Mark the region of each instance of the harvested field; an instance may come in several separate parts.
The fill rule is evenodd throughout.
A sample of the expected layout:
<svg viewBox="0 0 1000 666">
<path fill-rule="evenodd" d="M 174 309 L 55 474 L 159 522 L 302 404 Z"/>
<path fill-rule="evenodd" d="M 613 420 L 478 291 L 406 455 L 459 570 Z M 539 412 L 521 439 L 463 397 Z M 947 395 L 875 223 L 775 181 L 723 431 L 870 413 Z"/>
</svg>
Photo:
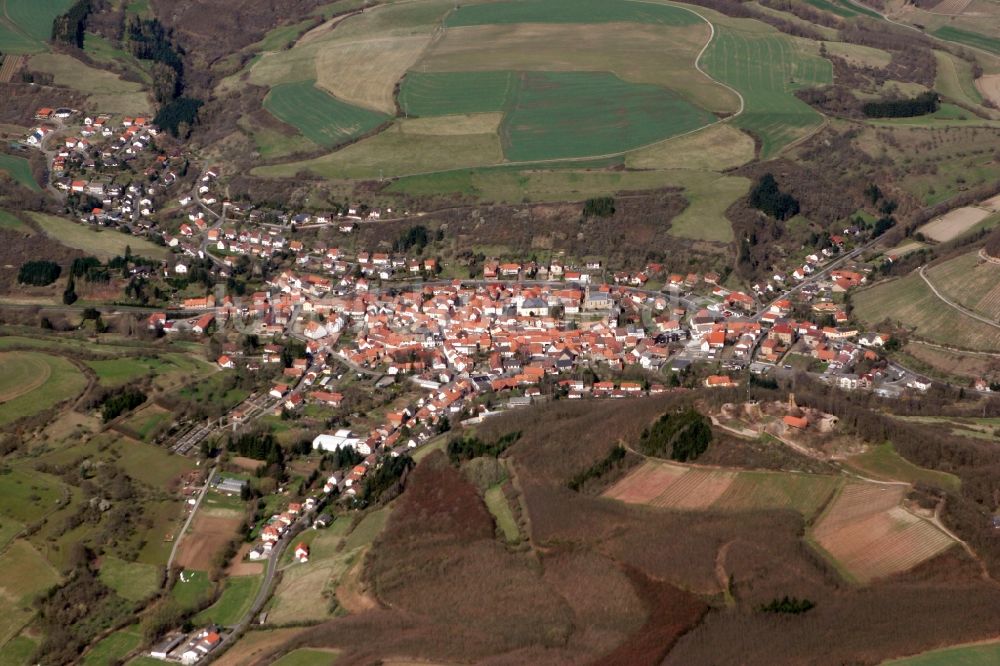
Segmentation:
<svg viewBox="0 0 1000 666">
<path fill-rule="evenodd" d="M 270 653 L 279 646 L 305 631 L 305 628 L 298 627 L 281 629 L 249 631 L 219 658 L 214 663 L 220 666 L 244 666 L 251 663 L 257 658 Z"/>
<path fill-rule="evenodd" d="M 780 509 L 793 510 L 809 517 L 821 508 L 841 481 L 837 476 L 770 472 L 750 472 L 702 468 L 649 460 L 606 491 L 603 496 L 629 503 L 647 504 L 655 507 L 692 510 L 713 509 L 740 511 Z"/>
<path fill-rule="evenodd" d="M 176 555 L 175 564 L 180 567 L 202 571 L 208 571 L 214 566 L 216 556 L 223 551 L 226 545 L 236 534 L 242 519 L 238 514 L 224 515 L 209 515 L 204 511 L 200 511 L 185 535 Z M 221 510 L 216 514 L 223 514 Z"/>
<path fill-rule="evenodd" d="M 387 114 L 395 114 L 394 88 L 396 84 L 415 63 L 431 41 L 430 31 L 425 34 L 406 37 L 394 36 L 347 42 L 337 41 L 334 48 L 322 49 L 316 57 L 317 86 L 350 103 Z"/>
<path fill-rule="evenodd" d="M 651 506 L 676 509 L 705 509 L 709 507 L 726 492 L 735 479 L 735 473 L 719 470 L 692 469 L 668 486 L 665 491 L 651 501 Z"/>
<path fill-rule="evenodd" d="M 937 242 L 947 242 L 963 234 L 991 214 L 989 210 L 977 207 L 965 207 L 951 210 L 946 214 L 929 222 L 918 230 L 926 237 Z"/>
<path fill-rule="evenodd" d="M 629 503 L 649 503 L 661 494 L 672 484 L 687 472 L 687 468 L 682 466 L 664 463 L 648 463 L 638 467 L 627 476 L 605 492 L 603 496 Z"/>
<path fill-rule="evenodd" d="M 995 104 L 1000 106 L 1000 74 L 986 74 L 975 80 L 975 86 L 984 97 L 990 100 Z"/>
<path fill-rule="evenodd" d="M 972 0 L 942 0 L 940 3 L 933 7 L 932 12 L 937 14 L 954 15 L 961 15 L 968 7 L 971 4 Z"/>
<path fill-rule="evenodd" d="M 909 488 L 906 484 L 888 485 L 869 483 L 848 483 L 817 523 L 811 536 L 850 578 L 863 583 L 906 571 L 944 551 L 955 543 L 950 537 L 929 522 L 906 511 L 899 505 Z"/>
<path fill-rule="evenodd" d="M 635 151 L 626 156 L 626 164 L 630 167 L 640 169 L 702 169 L 719 171 L 740 166 L 754 158 L 754 143 L 752 137 L 729 124 L 717 124 L 698 132 Z"/>
</svg>

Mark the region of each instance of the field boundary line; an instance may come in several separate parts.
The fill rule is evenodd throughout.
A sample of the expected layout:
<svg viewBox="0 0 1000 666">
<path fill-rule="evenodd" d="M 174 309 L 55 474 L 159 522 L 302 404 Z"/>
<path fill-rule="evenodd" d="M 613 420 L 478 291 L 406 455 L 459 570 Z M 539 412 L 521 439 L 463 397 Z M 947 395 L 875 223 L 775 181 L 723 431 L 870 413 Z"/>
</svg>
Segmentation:
<svg viewBox="0 0 1000 666">
<path fill-rule="evenodd" d="M 1000 324 L 976 313 L 950 300 L 939 292 L 938 290 L 926 275 L 924 271 L 926 265 L 919 267 L 918 272 L 920 276 L 936 297 L 944 303 L 964 315 L 997 329 L 1000 329 Z"/>
<path fill-rule="evenodd" d="M 571 157 L 551 158 L 540 160 L 519 161 L 477 165 L 459 166 L 428 171 L 399 174 L 386 179 L 395 180 L 406 177 L 420 177 L 470 169 L 506 167 L 520 167 L 538 165 L 572 163 L 623 157 L 631 153 L 657 146 L 730 122 L 742 115 L 745 109 L 745 101 L 743 95 L 735 88 L 712 76 L 700 66 L 700 62 L 705 53 L 715 40 L 716 32 L 715 26 L 708 18 L 689 7 L 671 2 L 656 2 L 652 0 L 632 0 L 638 3 L 660 6 L 670 6 L 692 13 L 706 23 L 710 29 L 710 36 L 695 58 L 694 65 L 697 71 L 711 81 L 735 94 L 738 100 L 738 109 L 731 115 L 694 129 L 626 150 L 606 154 Z M 357 142 L 352 142 L 337 146 L 316 160 L 337 152 Z M 286 164 L 293 164 L 303 160 L 293 160 L 266 165 L 271 168 Z"/>
</svg>

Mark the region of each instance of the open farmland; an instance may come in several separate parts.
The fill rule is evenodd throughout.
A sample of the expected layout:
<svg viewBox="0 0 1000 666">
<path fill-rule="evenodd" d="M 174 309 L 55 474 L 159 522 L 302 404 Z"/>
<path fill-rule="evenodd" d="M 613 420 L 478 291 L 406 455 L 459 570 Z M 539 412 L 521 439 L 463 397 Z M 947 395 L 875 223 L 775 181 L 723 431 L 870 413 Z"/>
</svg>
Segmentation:
<svg viewBox="0 0 1000 666">
<path fill-rule="evenodd" d="M 903 481 L 910 483 L 922 483 L 957 492 L 960 486 L 960 481 L 958 477 L 949 473 L 926 469 L 916 466 L 898 454 L 890 443 L 886 443 L 873 447 L 864 453 L 849 457 L 846 461 L 850 466 L 860 470 L 867 476 L 872 476 L 885 480 L 892 480 Z"/>
<path fill-rule="evenodd" d="M 571 23 L 583 19 L 592 23 L 607 23 L 630 22 L 663 24 L 684 26 L 699 23 L 698 18 L 678 7 L 625 0 L 511 0 L 500 2 L 464 5 L 449 15 L 444 24 L 449 27 L 491 24 L 536 23 Z"/>
<path fill-rule="evenodd" d="M 977 252 L 971 252 L 931 267 L 925 272 L 928 278 L 945 297 L 973 311 L 995 320 L 1000 318 L 1000 265 L 980 259 Z"/>
<path fill-rule="evenodd" d="M 0 53 L 32 53 L 47 50 L 47 43 L 50 38 L 55 17 L 64 12 L 73 4 L 73 0 L 0 0 Z"/>
<path fill-rule="evenodd" d="M 262 582 L 262 576 L 256 575 L 248 576 L 230 576 L 225 581 L 222 592 L 218 600 L 195 617 L 194 621 L 198 623 L 213 623 L 225 626 L 236 624 L 247 613 Z"/>
<path fill-rule="evenodd" d="M 501 127 L 501 137 L 507 157 L 513 161 L 530 161 L 616 153 L 645 145 L 667 137 L 691 131 L 711 122 L 711 115 L 668 91 L 654 86 L 632 84 L 606 73 L 544 73 L 528 72 L 521 75 L 514 105 Z"/>
<path fill-rule="evenodd" d="M 0 618 L 0 646 L 16 635 L 35 613 L 32 604 L 34 597 L 59 581 L 59 575 L 46 559 L 26 541 L 18 540 L 0 554 L 0 597 L 3 601 L 4 612 Z"/>
<path fill-rule="evenodd" d="M 64 358 L 37 352 L 0 353 L 0 399 L 0 426 L 21 418 L 34 414 L 51 407 L 62 401 L 76 397 L 86 385 L 86 378 L 72 363 Z"/>
<path fill-rule="evenodd" d="M 715 78 L 732 86 L 742 94 L 745 106 L 743 114 L 732 122 L 761 139 L 761 157 L 770 157 L 786 145 L 820 125 L 822 116 L 792 94 L 797 89 L 830 83 L 832 79 L 832 64 L 812 52 L 813 43 L 785 35 L 757 22 L 744 20 L 729 20 L 716 26 L 716 37 L 703 56 L 703 67 Z"/>
<path fill-rule="evenodd" d="M 992 37 L 976 32 L 965 30 L 951 26 L 943 26 L 933 31 L 933 35 L 942 39 L 977 48 L 996 54 L 1000 55 L 1000 38 Z"/>
<path fill-rule="evenodd" d="M 674 169 L 720 171 L 741 166 L 753 159 L 755 149 L 753 138 L 727 123 L 713 125 L 697 132 L 658 143 L 629 153 L 624 160 L 628 167 L 638 169 Z"/>
<path fill-rule="evenodd" d="M 962 207 L 950 211 L 944 215 L 933 220 L 922 226 L 919 230 L 925 237 L 938 242 L 947 242 L 962 235 L 991 214 L 988 210 L 976 207 Z"/>
<path fill-rule="evenodd" d="M 661 461 L 649 460 L 605 492 L 604 496 L 626 502 L 675 509 L 714 509 L 738 511 L 773 509 L 793 509 L 807 517 L 816 514 L 840 483 L 840 478 L 832 476 L 770 472 L 752 472 L 687 466 Z"/>
<path fill-rule="evenodd" d="M 156 592 L 160 586 L 161 573 L 159 568 L 153 565 L 134 562 L 127 562 L 110 556 L 106 556 L 101 559 L 100 574 L 100 579 L 123 598 L 133 601 L 140 601 L 148 598 Z"/>
<path fill-rule="evenodd" d="M 956 543 L 951 538 L 928 521 L 915 516 L 898 505 L 909 488 L 906 484 L 884 485 L 869 483 L 848 483 L 818 521 L 811 533 L 812 540 L 837 562 L 838 568 L 849 577 L 862 583 L 906 571 L 939 554 Z"/>
<path fill-rule="evenodd" d="M 237 530 L 243 519 L 238 512 L 218 509 L 209 510 L 203 508 L 195 517 L 188 531 L 184 536 L 176 556 L 175 562 L 178 566 L 199 571 L 207 571 L 212 568 L 219 553 L 223 552 L 227 543 L 236 536 Z"/>
<path fill-rule="evenodd" d="M 297 128 L 307 138 L 322 147 L 332 147 L 358 137 L 374 129 L 389 118 L 385 115 L 349 104 L 333 97 L 315 86 L 312 80 L 281 84 L 274 87 L 265 99 L 263 106 L 279 119 Z"/>
<path fill-rule="evenodd" d="M 131 247 L 133 254 L 151 258 L 161 259 L 167 256 L 167 249 L 144 239 L 128 234 L 115 231 L 99 231 L 91 227 L 63 218 L 41 213 L 29 213 L 33 220 L 37 222 L 45 233 L 64 245 L 80 250 L 103 260 L 107 260 L 124 254 L 126 247 Z"/>
<path fill-rule="evenodd" d="M 937 61 L 937 69 L 935 83 L 935 89 L 954 100 L 975 106 L 982 104 L 983 98 L 976 85 L 971 65 L 968 61 L 960 59 L 953 55 L 942 51 L 933 51 Z"/>
<path fill-rule="evenodd" d="M 886 319 L 898 322 L 910 329 L 917 338 L 966 349 L 977 350 L 996 350 L 1000 344 L 1000 330 L 969 317 L 938 299 L 917 273 L 913 272 L 905 277 L 881 283 L 873 287 L 857 291 L 852 298 L 855 316 L 869 324 L 876 324 Z"/>
<path fill-rule="evenodd" d="M 31 170 L 30 163 L 24 158 L 6 154 L 0 154 L 0 171 L 7 174 L 16 181 L 34 191 L 40 191 L 41 189 L 35 180 Z"/>
<path fill-rule="evenodd" d="M 85 655 L 82 662 L 83 666 L 104 666 L 122 659 L 133 650 L 139 647 L 142 641 L 142 637 L 138 625 L 134 625 L 114 632 L 94 645 L 92 649 Z"/>
<path fill-rule="evenodd" d="M 516 73 L 512 71 L 456 72 L 411 72 L 407 74 L 400 87 L 399 100 L 401 108 L 410 116 L 438 116 L 494 112 L 500 112 L 513 91 L 516 81 Z"/>
<path fill-rule="evenodd" d="M 945 648 L 924 653 L 918 655 L 885 662 L 885 666 L 994 666 L 1000 662 L 1000 643 L 993 642 L 979 644 L 967 645 Z"/>
<path fill-rule="evenodd" d="M 92 105 L 104 112 L 120 114 L 138 114 L 149 113 L 153 108 L 141 82 L 127 81 L 111 72 L 88 65 L 68 55 L 51 53 L 30 56 L 29 66 L 33 70 L 51 74 L 55 85 L 70 88 L 87 94 Z"/>
</svg>

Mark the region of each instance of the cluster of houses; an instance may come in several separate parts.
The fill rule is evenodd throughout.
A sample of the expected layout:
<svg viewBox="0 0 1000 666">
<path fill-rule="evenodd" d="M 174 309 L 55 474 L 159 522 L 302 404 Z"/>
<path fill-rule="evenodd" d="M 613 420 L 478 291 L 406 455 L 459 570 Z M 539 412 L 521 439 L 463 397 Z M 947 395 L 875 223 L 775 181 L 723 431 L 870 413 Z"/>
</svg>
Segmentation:
<svg viewBox="0 0 1000 666">
<path fill-rule="evenodd" d="M 178 663 L 188 666 L 201 661 L 221 644 L 222 638 L 219 628 L 213 625 L 196 630 L 189 634 L 175 633 L 170 634 L 150 649 L 150 657 L 160 660 Z"/>
</svg>

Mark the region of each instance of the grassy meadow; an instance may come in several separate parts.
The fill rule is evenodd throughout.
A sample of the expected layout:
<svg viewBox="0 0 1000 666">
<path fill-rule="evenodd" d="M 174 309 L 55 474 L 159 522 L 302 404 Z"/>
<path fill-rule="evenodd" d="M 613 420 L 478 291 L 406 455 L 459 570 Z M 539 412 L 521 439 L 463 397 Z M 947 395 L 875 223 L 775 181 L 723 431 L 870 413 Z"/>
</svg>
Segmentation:
<svg viewBox="0 0 1000 666">
<path fill-rule="evenodd" d="M 41 190 L 32 173 L 30 164 L 27 159 L 9 154 L 0 154 L 0 172 L 5 172 L 12 178 L 19 183 L 32 190 L 37 192 Z"/>
</svg>

